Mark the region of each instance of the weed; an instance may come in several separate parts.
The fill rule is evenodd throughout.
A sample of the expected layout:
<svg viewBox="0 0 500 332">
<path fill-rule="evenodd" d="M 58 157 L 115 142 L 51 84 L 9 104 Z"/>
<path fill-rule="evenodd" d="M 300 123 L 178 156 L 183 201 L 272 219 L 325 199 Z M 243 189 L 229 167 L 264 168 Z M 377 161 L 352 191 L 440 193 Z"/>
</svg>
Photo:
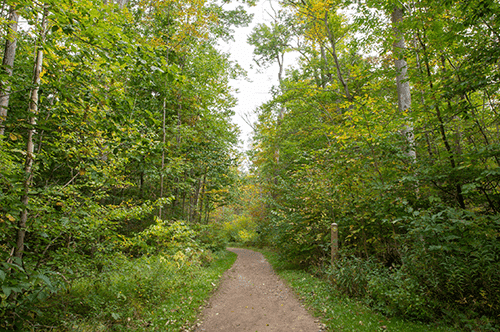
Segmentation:
<svg viewBox="0 0 500 332">
<path fill-rule="evenodd" d="M 408 321 L 395 317 L 389 318 L 375 311 L 361 302 L 350 298 L 341 293 L 326 281 L 316 277 L 304 270 L 298 269 L 286 262 L 283 262 L 277 253 L 264 249 L 254 249 L 263 253 L 266 258 L 274 268 L 277 273 L 291 286 L 299 297 L 310 309 L 314 315 L 320 317 L 329 330 L 334 331 L 384 331 L 417 332 L 421 331 L 430 332 L 458 331 L 450 326 L 440 326 L 441 323 L 429 324 Z"/>
<path fill-rule="evenodd" d="M 137 258 L 116 259 L 123 263 L 116 269 L 102 274 L 98 277 L 84 278 L 74 283 L 68 293 L 60 293 L 38 308 L 44 313 L 37 321 L 37 331 L 44 330 L 43 326 L 52 327 L 52 331 L 179 331 L 190 328 L 207 299 L 217 285 L 222 273 L 234 263 L 237 255 L 223 250 L 218 255 L 208 254 L 203 255 L 179 252 L 173 257 L 161 255 Z"/>
</svg>

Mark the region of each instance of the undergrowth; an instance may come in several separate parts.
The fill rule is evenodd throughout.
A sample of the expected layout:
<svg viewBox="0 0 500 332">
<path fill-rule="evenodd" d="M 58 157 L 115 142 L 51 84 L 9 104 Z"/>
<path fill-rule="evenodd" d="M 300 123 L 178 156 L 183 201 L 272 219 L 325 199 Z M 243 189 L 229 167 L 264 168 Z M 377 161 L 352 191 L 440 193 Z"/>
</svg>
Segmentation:
<svg viewBox="0 0 500 332">
<path fill-rule="evenodd" d="M 298 296 L 310 309 L 315 316 L 320 317 L 323 322 L 327 327 L 329 331 L 365 331 L 370 332 L 375 331 L 426 332 L 434 332 L 459 331 L 456 329 L 439 322 L 426 324 L 422 323 L 409 321 L 396 317 L 389 318 L 375 311 L 365 304 L 359 301 L 352 299 L 341 293 L 325 280 L 317 277 L 281 259 L 278 253 L 265 249 L 254 249 L 263 253 L 274 269 L 295 291 Z"/>
<path fill-rule="evenodd" d="M 133 258 L 122 255 L 117 255 L 112 266 L 108 266 L 99 276 L 84 278 L 74 282 L 67 292 L 61 292 L 51 298 L 39 307 L 40 316 L 32 326 L 32 331 L 180 331 L 189 330 L 203 306 L 204 302 L 212 293 L 219 281 L 221 274 L 233 264 L 237 254 L 222 250 L 218 254 L 194 252 L 183 250 L 172 256 L 161 254 L 147 257 Z"/>
</svg>

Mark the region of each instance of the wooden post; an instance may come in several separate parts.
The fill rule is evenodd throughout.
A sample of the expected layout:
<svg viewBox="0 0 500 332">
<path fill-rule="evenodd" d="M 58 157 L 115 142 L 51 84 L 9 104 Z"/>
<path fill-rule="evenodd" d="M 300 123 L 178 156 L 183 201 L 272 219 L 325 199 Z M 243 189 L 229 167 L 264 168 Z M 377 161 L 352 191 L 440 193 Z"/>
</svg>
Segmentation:
<svg viewBox="0 0 500 332">
<path fill-rule="evenodd" d="M 338 256 L 338 226 L 336 223 L 332 223 L 331 226 L 331 261 L 332 265 L 337 258 Z"/>
</svg>

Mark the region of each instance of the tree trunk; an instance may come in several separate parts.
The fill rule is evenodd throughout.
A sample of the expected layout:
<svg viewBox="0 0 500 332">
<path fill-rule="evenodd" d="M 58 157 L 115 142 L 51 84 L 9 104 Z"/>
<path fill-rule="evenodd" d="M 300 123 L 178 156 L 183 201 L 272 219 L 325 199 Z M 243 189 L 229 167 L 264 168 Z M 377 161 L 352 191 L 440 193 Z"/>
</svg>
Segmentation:
<svg viewBox="0 0 500 332">
<path fill-rule="evenodd" d="M 203 213 L 204 204 L 205 198 L 206 178 L 207 173 L 208 169 L 208 165 L 205 169 L 205 172 L 203 178 L 201 189 L 200 205 L 199 212 L 199 221 L 200 225 L 202 223 Z"/>
<path fill-rule="evenodd" d="M 393 45 L 395 66 L 397 73 L 396 80 L 397 84 L 398 106 L 399 111 L 402 115 L 411 110 L 411 94 L 407 71 L 407 63 L 404 57 L 405 50 L 406 50 L 404 37 L 397 25 L 401 23 L 403 19 L 403 8 L 395 7 L 391 16 L 394 32 L 396 39 Z M 416 160 L 416 154 L 414 144 L 414 138 L 413 127 L 410 121 L 406 121 L 402 132 L 408 144 L 408 155 L 414 163 Z"/>
<path fill-rule="evenodd" d="M 328 61 L 323 44 L 320 43 L 321 61 L 322 61 L 321 65 L 322 81 L 322 87 L 324 88 L 326 87 L 326 83 L 330 83 L 332 80 L 332 76 L 329 70 L 329 65 Z"/>
<path fill-rule="evenodd" d="M 162 141 L 163 145 L 162 150 L 161 169 L 160 180 L 160 199 L 163 198 L 164 184 L 164 174 L 163 174 L 165 166 L 165 155 L 166 133 L 166 98 L 164 98 L 163 107 L 162 129 Z M 159 209 L 159 219 L 162 219 L 162 204 L 160 204 Z"/>
<path fill-rule="evenodd" d="M 191 214 L 192 215 L 191 220 L 194 224 L 198 218 L 198 214 L 199 212 L 198 207 L 200 199 L 202 184 L 202 180 L 201 176 L 198 180 L 196 185 L 194 194 L 193 199 Z"/>
<path fill-rule="evenodd" d="M 9 21 L 10 21 L 7 32 L 2 67 L 5 73 L 10 77 L 12 76 L 17 45 L 17 32 L 19 16 L 14 6 L 11 6 L 9 13 Z M 5 129 L 3 122 L 7 117 L 11 88 L 10 82 L 0 82 L 0 139 L 4 134 Z"/>
<path fill-rule="evenodd" d="M 25 166 L 24 168 L 25 174 L 25 179 L 23 184 L 24 190 L 21 200 L 21 202 L 24 207 L 21 213 L 17 232 L 16 247 L 14 255 L 16 257 L 22 259 L 24 248 L 24 242 L 26 230 L 26 226 L 28 217 L 29 191 L 31 185 L 31 181 L 33 177 L 33 172 L 32 168 L 34 159 L 34 143 L 33 138 L 36 133 L 35 128 L 38 112 L 38 108 L 40 77 L 43 65 L 43 45 L 45 41 L 47 27 L 48 5 L 44 5 L 44 9 L 40 34 L 38 46 L 36 44 L 36 55 L 32 82 L 33 86 L 30 92 L 29 117 L 29 125 L 27 142 Z"/>
</svg>

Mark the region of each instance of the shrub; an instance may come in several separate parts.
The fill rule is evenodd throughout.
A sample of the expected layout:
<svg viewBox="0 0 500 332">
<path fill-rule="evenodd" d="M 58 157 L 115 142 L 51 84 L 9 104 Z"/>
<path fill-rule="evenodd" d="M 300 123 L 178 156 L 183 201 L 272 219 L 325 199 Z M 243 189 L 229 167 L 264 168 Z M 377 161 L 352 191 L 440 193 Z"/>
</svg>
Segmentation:
<svg viewBox="0 0 500 332">
<path fill-rule="evenodd" d="M 500 215 L 490 216 L 478 215 L 473 212 L 449 208 L 436 213 L 428 212 L 415 214 L 409 218 L 409 232 L 402 237 L 406 250 L 403 255 L 404 265 L 406 273 L 416 279 L 426 295 L 449 304 L 451 308 L 455 308 L 479 316 L 500 317 L 500 250 Z"/>
<path fill-rule="evenodd" d="M 20 330 L 31 317 L 36 314 L 36 306 L 43 301 L 56 292 L 57 288 L 61 288 L 61 285 L 55 284 L 47 277 L 47 273 L 40 271 L 29 275 L 21 265 L 19 259 L 14 258 L 14 263 L 10 263 L 4 262 L 0 263 L 0 284 L 1 288 L 0 295 L 0 330 L 10 330 L 8 329 Z"/>
<path fill-rule="evenodd" d="M 216 252 L 225 249 L 228 244 L 229 238 L 224 229 L 224 226 L 218 223 L 214 222 L 207 225 L 196 225 L 192 227 L 197 232 L 196 240 L 201 244 L 203 248 Z"/>
<path fill-rule="evenodd" d="M 224 229 L 230 241 L 234 242 L 245 243 L 249 243 L 254 241 L 257 237 L 256 228 L 256 224 L 249 217 L 245 216 L 237 216 L 232 220 L 224 223 Z"/>
<path fill-rule="evenodd" d="M 333 266 L 327 268 L 326 272 L 332 285 L 333 285 L 343 293 L 351 297 L 362 298 L 367 294 L 369 277 L 369 273 L 373 270 L 377 269 L 376 263 L 371 260 L 365 260 L 352 255 L 348 255 L 347 253 L 343 253 Z"/>
<path fill-rule="evenodd" d="M 499 323 L 500 311 L 500 225 L 500 216 L 478 216 L 472 212 L 448 208 L 438 212 L 413 212 L 406 220 L 407 232 L 399 237 L 400 245 L 401 264 L 387 267 L 371 259 L 362 259 L 351 254 L 344 249 L 333 266 L 325 270 L 330 281 L 338 290 L 352 297 L 361 298 L 380 312 L 392 316 L 397 315 L 413 319 L 428 321 L 447 316 L 452 321 L 461 321 L 463 326 L 481 325 L 483 329 Z"/>
<path fill-rule="evenodd" d="M 139 257 L 145 254 L 150 255 L 165 252 L 170 254 L 174 254 L 178 251 L 187 248 L 197 250 L 201 249 L 201 245 L 196 239 L 196 232 L 188 225 L 181 221 L 167 221 L 156 218 L 155 224 L 151 225 L 131 239 L 118 234 L 119 244 L 122 251 L 133 256 Z"/>
</svg>

